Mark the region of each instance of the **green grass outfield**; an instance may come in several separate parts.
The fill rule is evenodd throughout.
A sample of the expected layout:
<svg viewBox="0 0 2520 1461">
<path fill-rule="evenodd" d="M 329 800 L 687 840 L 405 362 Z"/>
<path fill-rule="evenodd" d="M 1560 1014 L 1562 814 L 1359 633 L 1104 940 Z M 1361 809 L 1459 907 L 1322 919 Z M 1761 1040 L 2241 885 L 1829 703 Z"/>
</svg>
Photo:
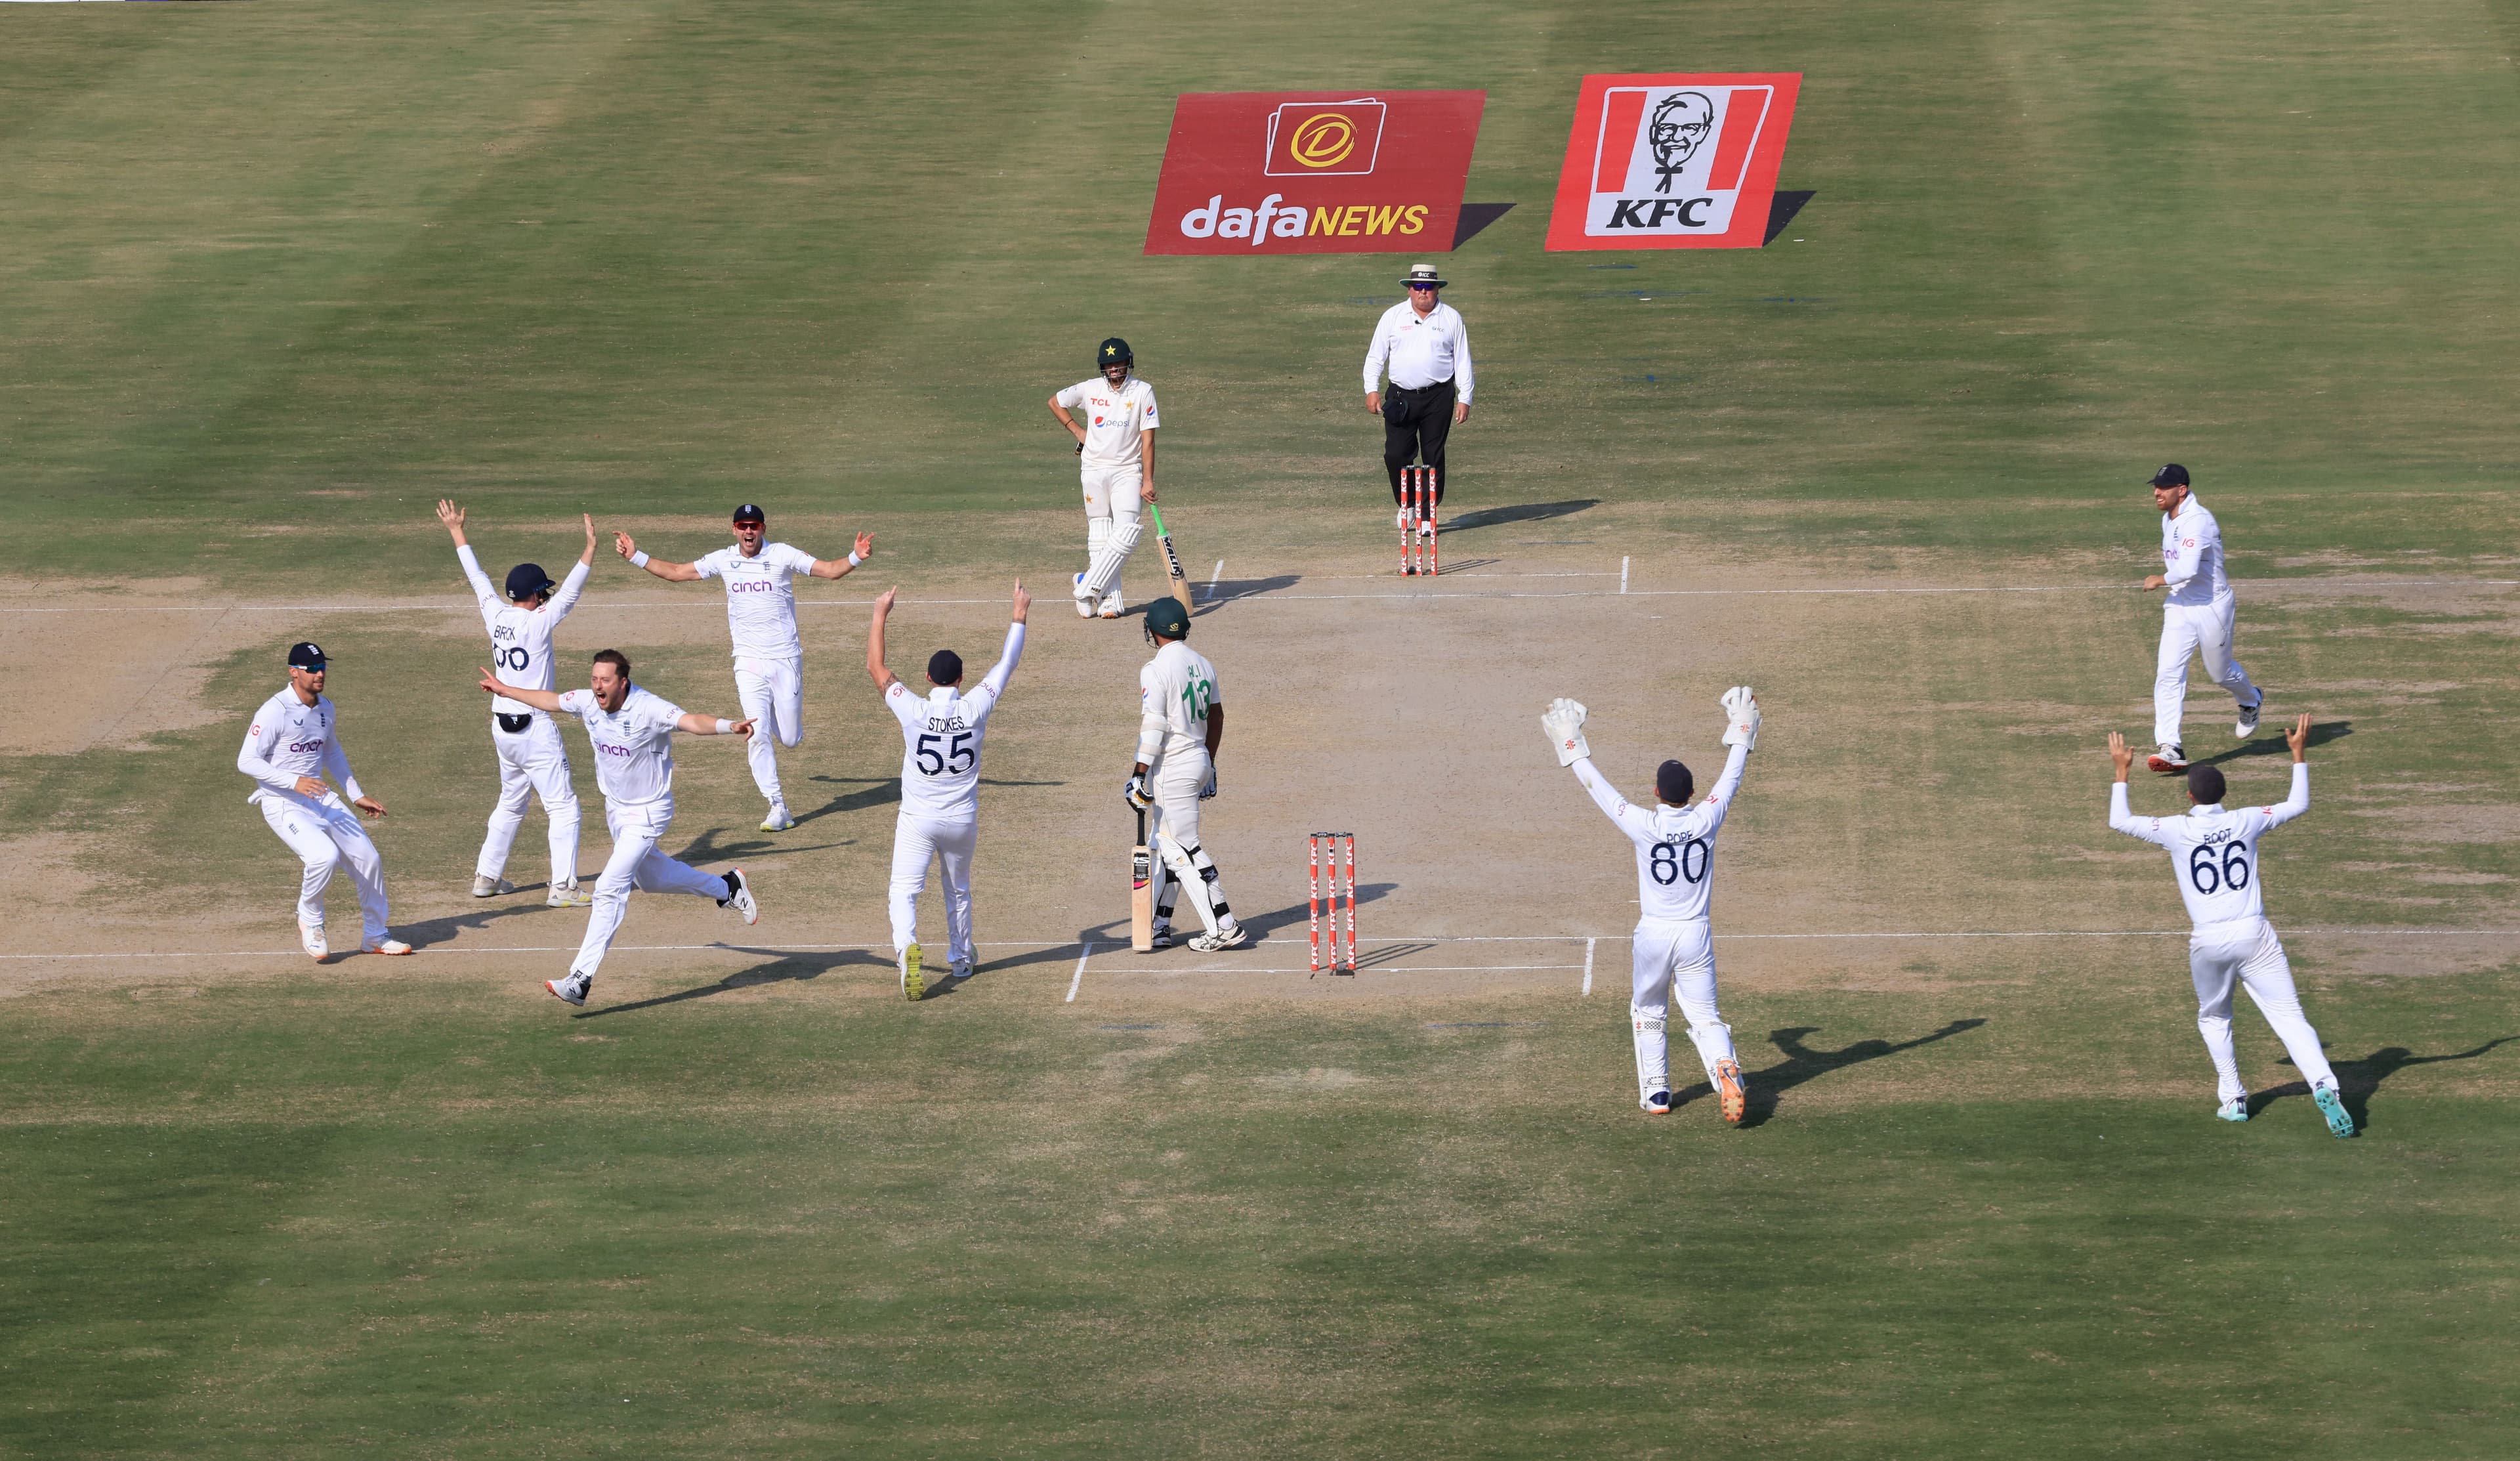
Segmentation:
<svg viewBox="0 0 2520 1461">
<path fill-rule="evenodd" d="M 471 857 L 483 797 L 471 641 L 376 607 L 454 587 L 432 498 L 465 498 L 489 560 L 570 555 L 581 510 L 685 557 L 747 498 L 825 544 L 875 524 L 884 584 L 1058 582 L 1075 554 L 1073 460 L 1040 403 L 1116 331 L 1164 393 L 1166 516 L 1197 552 L 1294 575 L 1383 543 L 1356 361 L 1409 256 L 1151 260 L 1138 254 L 1174 94 L 1210 89 L 1485 87 L 1468 199 L 1518 206 L 1444 264 L 1481 360 L 1453 509 L 1575 504 L 1533 553 L 1503 525 L 1461 535 L 1462 553 L 1637 564 L 1642 582 L 2069 583 L 2140 574 L 2154 529 L 2138 482 L 2167 458 L 2192 465 L 2247 580 L 2243 658 L 2323 730 L 2315 812 L 2270 845 L 2277 922 L 2383 933 L 2294 941 L 2305 995 L 2368 1133 L 2328 1140 L 2253 1012 L 2238 1015 L 2258 1120 L 2216 1124 L 2175 938 L 1952 944 L 1863 955 L 1727 945 L 1726 1006 L 1763 1104 L 1754 1129 L 1635 1113 L 1612 942 L 1591 1000 L 1560 971 L 1524 987 L 1301 1001 L 1099 983 L 1062 1004 L 1072 951 L 1046 946 L 917 1009 L 849 952 L 627 956 L 581 1018 L 491 960 L 129 962 L 0 984 L 0 1457 L 1107 1455 L 2501 1456 L 2515 1428 L 2520 1033 L 2514 640 L 2520 226 L 2520 6 L 2234 3 L 1450 5 L 1428 15 L 1301 4 L 239 3 L 0 7 L 0 506 L 14 715 L 83 670 L 205 709 L 149 734 L 0 755 L 7 954 L 163 947 L 282 909 L 286 876 L 228 761 L 291 621 L 90 641 L 82 606 L 368 602 L 326 618 L 362 778 L 392 790 L 387 870 L 454 944 L 480 933 L 441 874 Z M 1779 708 L 1727 848 L 1722 930 L 2177 927 L 2159 860 L 2099 829 L 2098 735 L 2142 728 L 2152 611 L 2133 596 L 1838 609 L 1532 610 L 1601 695 L 1712 708 L 1659 664 L 1721 624 Z M 1549 255 L 1540 246 L 1580 76 L 1664 68 L 1805 73 L 1780 185 L 1817 196 L 1762 251 Z M 840 708 L 846 640 L 816 644 L 813 773 L 831 803 L 788 886 L 863 902 L 889 824 L 887 722 Z M 1109 800 L 1079 653 L 1048 631 L 989 763 L 1039 825 Z M 1213 619 L 1256 661 L 1272 623 L 1431 695 L 1494 665 L 1411 658 L 1463 621 L 1367 605 L 1348 618 Z M 1623 929 L 1624 860 L 1578 799 L 1565 927 Z M 685 751 L 686 837 L 748 846 L 737 755 Z M 643 667 L 730 701 L 702 597 L 685 633 L 639 647 Z M 1633 778 L 1652 738 L 1639 704 L 1596 736 Z M 1431 850 L 1381 844 L 1367 875 L 1422 887 Z M 1529 867 L 1482 864 L 1497 916 L 1529 909 Z M 2279 757 L 2246 755 L 2234 783 L 2278 787 Z M 1552 773 L 1517 711 L 1518 774 Z M 1428 747 L 1483 775 L 1485 743 Z M 1253 780 L 1303 766 L 1266 742 Z M 2469 585 L 2407 599 L 2378 579 Z"/>
</svg>

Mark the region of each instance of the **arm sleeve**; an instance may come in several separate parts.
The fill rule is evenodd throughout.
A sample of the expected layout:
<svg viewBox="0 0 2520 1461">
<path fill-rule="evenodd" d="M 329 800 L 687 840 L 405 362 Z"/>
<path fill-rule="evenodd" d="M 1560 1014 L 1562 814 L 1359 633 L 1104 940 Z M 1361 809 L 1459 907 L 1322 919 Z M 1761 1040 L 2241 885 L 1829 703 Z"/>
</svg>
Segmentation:
<svg viewBox="0 0 2520 1461">
<path fill-rule="evenodd" d="M 1650 841 L 1650 817 L 1645 811 L 1631 804 L 1612 788 L 1586 756 L 1574 762 L 1571 768 L 1598 807 L 1634 842 Z"/>
<path fill-rule="evenodd" d="M 336 709 L 331 732 L 326 739 L 323 761 L 346 799 L 354 801 L 360 799 L 363 793 L 357 780 L 351 771 L 342 743 L 338 713 Z"/>
<path fill-rule="evenodd" d="M 1709 796 L 1692 811 L 1697 823 L 1692 836 L 1710 836 L 1720 828 L 1728 815 L 1745 770 L 1748 752 L 1746 747 L 1737 745 L 1730 748 L 1726 764 Z"/>
<path fill-rule="evenodd" d="M 580 714 L 587 697 L 591 696 L 591 692 L 582 688 L 560 693 L 560 711 L 574 716 Z"/>
<path fill-rule="evenodd" d="M 565 617 L 574 608 L 590 575 L 590 565 L 581 561 L 572 567 L 545 612 L 550 615 L 554 622 Z"/>
<path fill-rule="evenodd" d="M 1390 341 L 1386 316 L 1376 322 L 1363 368 L 1364 389 L 1370 393 L 1379 390 L 1384 367 L 1389 350 Z"/>
<path fill-rule="evenodd" d="M 1057 392 L 1056 399 L 1062 408 L 1073 410 L 1082 403 L 1084 387 L 1080 384 L 1063 388 Z"/>
<path fill-rule="evenodd" d="M 1158 691 L 1154 682 L 1155 664 L 1151 661 L 1141 672 L 1142 704 L 1141 726 L 1133 759 L 1153 768 L 1164 739 L 1165 725 L 1156 699 Z"/>
<path fill-rule="evenodd" d="M 241 748 L 237 762 L 237 769 L 267 789 L 285 792 L 294 790 L 295 777 L 273 766 L 268 759 L 268 753 L 278 739 L 277 719 L 267 730 L 259 716 L 249 730 Z"/>
<path fill-rule="evenodd" d="M 720 554 L 726 549 L 701 556 L 692 562 L 692 566 L 701 579 L 718 577 L 720 571 Z"/>
<path fill-rule="evenodd" d="M 2115 781 L 2112 786 L 2109 825 L 2111 829 L 2162 846 L 2170 845 L 2169 840 L 2161 833 L 2159 818 L 2138 818 L 2131 814 L 2127 783 Z"/>
<path fill-rule="evenodd" d="M 499 598 L 486 574 L 479 566 L 474 550 L 469 543 L 457 548 L 458 557 L 464 572 L 486 618 L 502 607 Z"/>
<path fill-rule="evenodd" d="M 1455 320 L 1455 376 L 1458 402 L 1466 405 L 1471 401 L 1474 383 L 1474 376 L 1465 321 L 1456 311 Z"/>
<path fill-rule="evenodd" d="M 984 715 L 1003 695 L 1020 661 L 1025 637 L 1025 624 L 1010 624 L 1001 659 L 984 676 L 977 693 L 987 701 L 981 711 Z"/>
<path fill-rule="evenodd" d="M 2173 540 L 2174 548 L 2165 554 L 2163 574 L 2167 587 L 2176 588 L 2184 584 L 2198 572 L 2203 562 L 2205 545 L 2216 535 L 2209 525 L 2200 522 L 2191 528 L 2181 528 Z"/>
<path fill-rule="evenodd" d="M 1160 429 L 1160 423 L 1157 405 L 1153 392 L 1149 387 L 1140 427 L 1143 432 Z"/>
<path fill-rule="evenodd" d="M 2307 811 L 2310 804 L 2309 768 L 2307 762 L 2298 762 L 2293 765 L 2290 793 L 2283 802 L 2266 809 L 2269 830 L 2292 820 Z"/>
<path fill-rule="evenodd" d="M 883 697 L 886 708 L 903 726 L 907 727 L 922 716 L 925 702 L 912 692 L 905 683 L 896 678 L 886 689 Z"/>
</svg>

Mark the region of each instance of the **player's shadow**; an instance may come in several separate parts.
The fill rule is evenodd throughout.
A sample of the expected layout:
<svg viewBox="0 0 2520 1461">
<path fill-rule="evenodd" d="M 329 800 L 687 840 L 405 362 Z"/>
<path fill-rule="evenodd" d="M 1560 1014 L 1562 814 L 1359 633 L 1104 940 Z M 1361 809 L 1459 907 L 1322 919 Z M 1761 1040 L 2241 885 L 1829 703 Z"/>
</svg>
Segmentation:
<svg viewBox="0 0 2520 1461">
<path fill-rule="evenodd" d="M 1805 1044 L 1805 1037 L 1818 1031 L 1817 1026 L 1772 1029 L 1770 1038 L 1785 1059 L 1768 1069 L 1745 1073 L 1748 1091 L 1742 1127 L 1762 1125 L 1775 1113 L 1781 1093 L 1818 1077 L 1856 1065 L 1901 1053 L 1979 1027 L 1988 1022 L 1982 1018 L 1954 1020 L 1936 1031 L 1906 1041 L 1861 1040 L 1835 1051 L 1815 1050 Z M 1713 1095 L 1711 1084 L 1702 1081 L 1683 1091 L 1675 1091 L 1675 1108 Z M 1671 1041 L 1677 1052 L 1688 1052 L 1690 1048 L 1681 1023 L 1675 1019 Z"/>
<path fill-rule="evenodd" d="M 1211 585 L 1195 585 L 1193 595 L 1194 603 L 1193 616 L 1206 614 L 1226 604 L 1289 588 L 1301 581 L 1301 574 L 1280 574 L 1262 578 L 1231 580 L 1221 578 Z"/>
<path fill-rule="evenodd" d="M 775 842 L 763 835 L 744 837 L 739 832 L 737 840 L 722 843 L 717 841 L 727 829 L 711 828 L 704 831 L 682 850 L 666 854 L 676 860 L 693 865 L 773 852 L 795 853 L 832 849 L 855 845 L 853 838 L 821 845 L 791 845 Z"/>
<path fill-rule="evenodd" d="M 1425 942 L 1403 942 L 1380 946 L 1361 952 L 1356 959 L 1355 971 L 1331 971 L 1336 972 L 1356 972 L 1385 964 L 1421 953 L 1431 952 L 1438 948 L 1436 944 Z"/>
<path fill-rule="evenodd" d="M 2289 745 L 2279 731 L 2272 736 L 2260 736 L 2215 755 L 2192 760 L 2189 764 L 2215 765 L 2240 758 L 2289 754 Z M 2349 720 L 2313 723 L 2306 742 L 2307 747 L 2314 749 L 2353 734 Z"/>
<path fill-rule="evenodd" d="M 861 790 L 838 795 L 820 806 L 794 816 L 799 825 L 832 814 L 897 803 L 902 799 L 901 781 L 898 776 L 878 778 L 857 778 L 815 775 L 807 779 L 818 783 L 860 786 Z"/>
<path fill-rule="evenodd" d="M 730 951 L 770 955 L 769 961 L 731 974 L 710 983 L 642 1000 L 580 1011 L 572 1018 L 583 1020 L 658 1008 L 768 983 L 815 980 L 832 969 L 850 965 L 865 965 L 890 972 L 895 968 L 891 958 L 864 949 L 784 954 L 776 950 L 729 945 Z"/>
<path fill-rule="evenodd" d="M 1497 558 L 1481 558 L 1445 562 L 1438 565 L 1441 575 L 1449 576 L 1465 573 L 1477 569 L 1494 566 L 1504 561 Z"/>
<path fill-rule="evenodd" d="M 524 891 L 509 895 L 517 900 L 450 916 L 394 926 L 393 935 L 418 949 L 448 940 L 463 931 L 480 929 L 499 920 L 540 912 L 562 914 L 572 910 L 547 909 L 539 898 L 528 901 Z"/>
<path fill-rule="evenodd" d="M 2520 1040 L 2520 1036 L 2510 1035 L 2495 1038 L 2466 1051 L 2435 1056 L 2416 1056 L 2405 1047 L 2385 1046 L 2359 1060 L 2331 1061 L 2341 1098 L 2359 1129 L 2368 1126 L 2368 1103 L 2383 1082 L 2408 1067 L 2479 1058 L 2502 1044 Z M 2287 1097 L 2309 1097 L 2308 1082 L 2298 1080 L 2251 1095 L 2249 1111 L 2253 1117 L 2277 1100 Z M 2280 1064 L 2291 1065 L 2289 1057 L 2280 1057 Z"/>
<path fill-rule="evenodd" d="M 1573 515 L 1598 504 L 1599 499 L 1574 499 L 1555 502 L 1520 504 L 1473 510 L 1440 523 L 1440 530 L 1448 535 L 1486 527 L 1543 521 Z"/>
<path fill-rule="evenodd" d="M 1289 904 L 1286 908 L 1250 916 L 1238 915 L 1238 920 L 1256 941 L 1265 939 L 1277 931 L 1297 925 L 1309 927 L 1312 905 L 1308 902 Z M 1361 907 L 1376 902 L 1396 892 L 1398 885 L 1394 883 L 1358 884 L 1354 900 Z M 1339 905 L 1344 909 L 1345 901 L 1343 896 Z"/>
</svg>

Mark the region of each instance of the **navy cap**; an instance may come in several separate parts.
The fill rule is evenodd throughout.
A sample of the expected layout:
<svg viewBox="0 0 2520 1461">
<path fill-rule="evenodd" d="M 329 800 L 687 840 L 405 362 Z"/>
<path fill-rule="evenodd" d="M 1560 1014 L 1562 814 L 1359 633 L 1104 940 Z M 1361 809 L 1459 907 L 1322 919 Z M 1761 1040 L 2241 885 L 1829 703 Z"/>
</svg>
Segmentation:
<svg viewBox="0 0 2520 1461">
<path fill-rule="evenodd" d="M 766 517 L 762 509 L 755 504 L 747 503 L 736 508 L 731 521 L 738 524 L 748 522 L 766 524 Z"/>
<path fill-rule="evenodd" d="M 955 684 L 963 678 L 965 667 L 960 656 L 952 650 L 938 650 L 929 660 L 926 672 L 931 683 L 940 687 Z"/>
<path fill-rule="evenodd" d="M 1662 763 L 1657 771 L 1656 786 L 1658 799 L 1670 805 L 1685 805 L 1693 791 L 1693 775 L 1684 763 L 1675 758 Z"/>
<path fill-rule="evenodd" d="M 292 646 L 288 655 L 289 667 L 320 671 L 326 667 L 327 658 L 320 646 L 312 642 L 298 642 Z"/>
<path fill-rule="evenodd" d="M 2174 463 L 2163 466 L 2151 479 L 2149 485 L 2155 487 L 2189 486 L 2190 482 L 2187 469 L 2179 464 Z"/>
<path fill-rule="evenodd" d="M 538 565 L 525 563 L 514 567 L 506 577 L 506 594 L 511 601 L 521 602 L 558 587 Z"/>
</svg>

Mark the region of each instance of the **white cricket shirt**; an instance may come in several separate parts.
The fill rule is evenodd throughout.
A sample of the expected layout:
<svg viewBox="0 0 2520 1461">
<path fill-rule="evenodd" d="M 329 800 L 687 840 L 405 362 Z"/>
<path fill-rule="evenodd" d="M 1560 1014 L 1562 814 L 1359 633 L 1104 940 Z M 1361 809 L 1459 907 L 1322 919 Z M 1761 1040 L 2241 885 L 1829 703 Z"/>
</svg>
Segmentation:
<svg viewBox="0 0 2520 1461">
<path fill-rule="evenodd" d="M 1221 703 L 1221 688 L 1212 664 L 1182 641 L 1167 642 L 1141 670 L 1142 723 L 1135 759 L 1148 765 L 1151 773 L 1167 756 L 1196 754 L 1204 758 L 1210 708 Z"/>
<path fill-rule="evenodd" d="M 300 702 L 293 687 L 285 687 L 257 708 L 236 762 L 239 770 L 258 783 L 248 801 L 256 802 L 275 793 L 295 797 L 295 781 L 302 776 L 322 777 L 328 772 L 349 801 L 363 796 L 339 743 L 333 703 L 320 694 L 312 707 Z"/>
<path fill-rule="evenodd" d="M 1708 919 L 1711 900 L 1714 843 L 1743 774 L 1748 749 L 1734 745 L 1713 790 L 1704 800 L 1687 809 L 1660 805 L 1650 809 L 1627 802 L 1587 758 L 1577 759 L 1572 768 L 1597 804 L 1636 845 L 1642 918 L 1668 921 Z"/>
<path fill-rule="evenodd" d="M 609 803 L 624 806 L 671 799 L 673 767 L 669 741 L 684 711 L 633 683 L 618 711 L 606 711 L 592 689 L 575 689 L 561 695 L 561 710 L 578 718 L 591 740 L 600 789 Z"/>
<path fill-rule="evenodd" d="M 902 725 L 904 742 L 902 815 L 943 820 L 967 819 L 976 814 L 979 764 L 986 725 L 1021 657 L 1025 626 L 1011 623 L 1000 661 L 968 696 L 954 687 L 936 687 L 922 700 L 897 679 L 885 690 L 885 704 Z"/>
<path fill-rule="evenodd" d="M 1457 401 L 1468 404 L 1473 390 L 1473 372 L 1464 320 L 1451 305 L 1441 303 L 1421 318 L 1406 299 L 1386 310 L 1376 325 L 1364 365 L 1365 390 L 1378 392 L 1386 363 L 1393 388 L 1417 389 L 1450 379 L 1455 382 Z"/>
<path fill-rule="evenodd" d="M 2165 603 L 2180 605 L 2209 605 L 2232 593 L 2226 573 L 2218 522 L 2191 493 L 2175 514 L 2164 514 L 2162 520 L 2163 575 L 2169 589 Z"/>
<path fill-rule="evenodd" d="M 802 649 L 795 617 L 793 576 L 810 574 L 815 559 L 786 543 L 765 542 L 756 555 L 747 559 L 737 546 L 724 547 L 694 562 L 702 578 L 724 578 L 734 657 L 801 659 Z"/>
<path fill-rule="evenodd" d="M 1116 390 L 1101 375 L 1063 389 L 1055 397 L 1061 406 L 1079 417 L 1085 430 L 1082 463 L 1091 467 L 1138 466 L 1142 459 L 1142 433 L 1160 428 L 1154 391 L 1149 384 L 1131 374 Z"/>
<path fill-rule="evenodd" d="M 518 605 L 495 590 L 469 543 L 458 548 L 459 559 L 478 603 L 493 651 L 492 674 L 501 683 L 547 692 L 554 688 L 553 640 L 555 631 L 575 606 L 590 572 L 586 562 L 574 565 L 549 603 L 540 610 Z M 493 713 L 541 715 L 528 705 L 495 695 L 492 701 Z"/>
<path fill-rule="evenodd" d="M 2307 811 L 2309 804 L 2308 763 L 2295 762 L 2288 799 L 2278 805 L 2228 811 L 2219 804 L 2197 806 L 2182 817 L 2137 817 L 2130 813 L 2126 783 L 2113 783 L 2109 820 L 2110 828 L 2168 849 L 2191 923 L 2200 929 L 2207 925 L 2264 918 L 2262 890 L 2256 845 L 2265 834 Z"/>
</svg>

